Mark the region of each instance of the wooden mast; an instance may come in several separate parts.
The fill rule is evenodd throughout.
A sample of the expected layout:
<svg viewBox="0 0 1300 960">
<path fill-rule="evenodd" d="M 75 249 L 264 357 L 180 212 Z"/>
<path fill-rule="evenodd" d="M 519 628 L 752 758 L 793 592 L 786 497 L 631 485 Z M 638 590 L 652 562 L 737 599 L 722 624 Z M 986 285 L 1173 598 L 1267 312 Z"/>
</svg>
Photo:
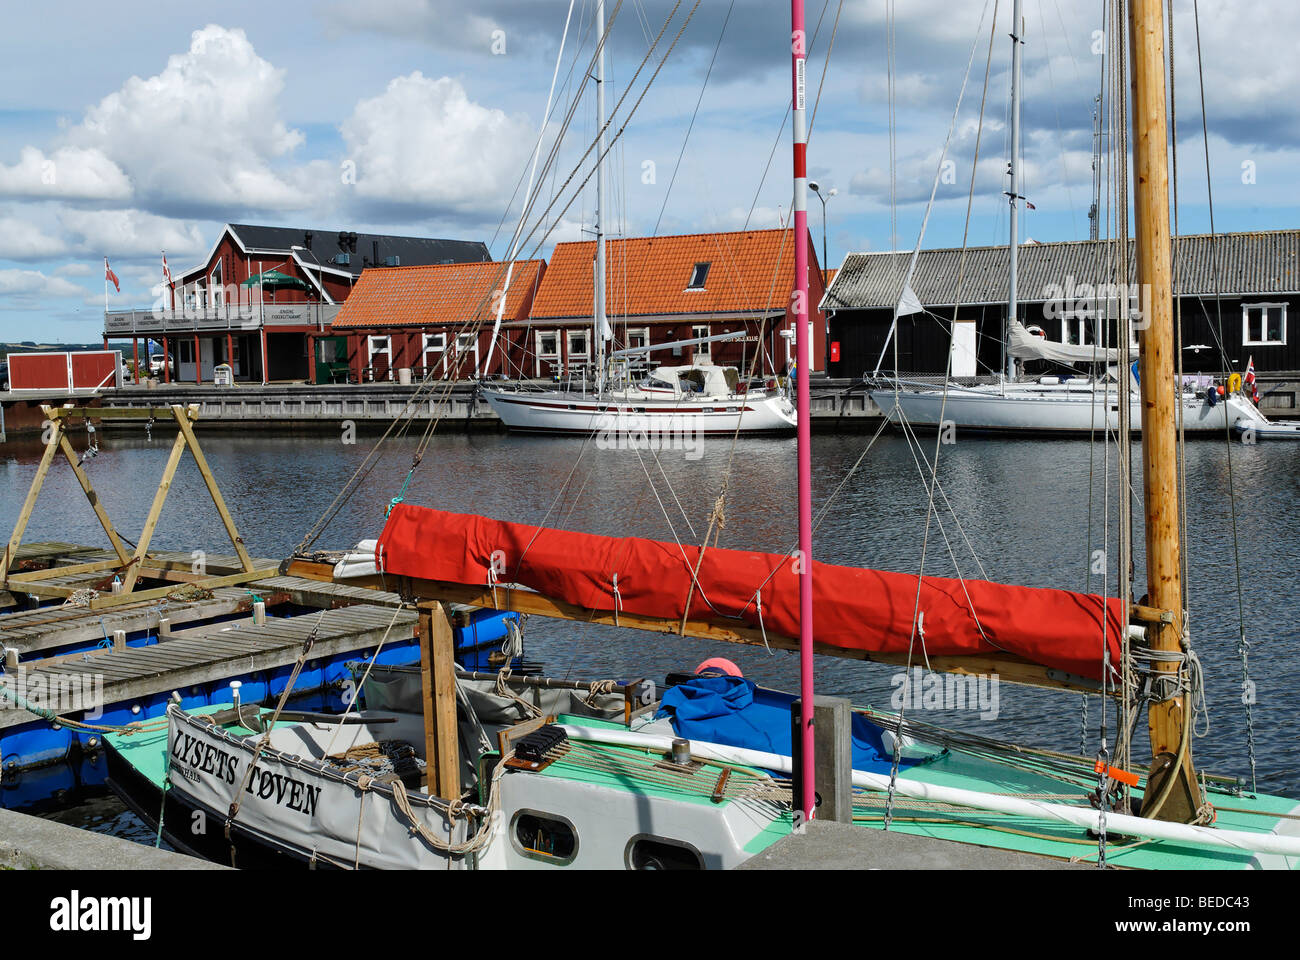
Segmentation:
<svg viewBox="0 0 1300 960">
<path fill-rule="evenodd" d="M 1179 506 L 1172 298 L 1163 0 L 1129 0 L 1129 21 L 1133 101 L 1133 149 L 1137 279 L 1149 308 L 1139 331 L 1145 528 L 1149 605 L 1172 614 L 1171 622 L 1148 625 L 1148 645 L 1156 651 L 1178 654 L 1184 649 Z M 1153 704 L 1149 709 L 1149 730 L 1153 755 L 1142 815 L 1186 822 L 1195 818 L 1202 801 L 1192 762 L 1187 703 L 1182 695 Z M 1179 664 L 1171 661 L 1155 664 L 1158 671 L 1177 673 Z"/>
</svg>

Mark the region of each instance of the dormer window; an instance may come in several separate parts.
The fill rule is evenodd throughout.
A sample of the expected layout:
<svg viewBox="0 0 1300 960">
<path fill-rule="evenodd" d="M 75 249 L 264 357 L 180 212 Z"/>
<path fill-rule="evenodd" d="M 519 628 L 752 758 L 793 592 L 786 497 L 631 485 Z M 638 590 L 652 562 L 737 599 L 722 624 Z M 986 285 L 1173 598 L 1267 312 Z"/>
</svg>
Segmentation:
<svg viewBox="0 0 1300 960">
<path fill-rule="evenodd" d="M 688 285 L 686 289 L 704 289 L 711 262 L 701 262 L 694 265 Z"/>
</svg>

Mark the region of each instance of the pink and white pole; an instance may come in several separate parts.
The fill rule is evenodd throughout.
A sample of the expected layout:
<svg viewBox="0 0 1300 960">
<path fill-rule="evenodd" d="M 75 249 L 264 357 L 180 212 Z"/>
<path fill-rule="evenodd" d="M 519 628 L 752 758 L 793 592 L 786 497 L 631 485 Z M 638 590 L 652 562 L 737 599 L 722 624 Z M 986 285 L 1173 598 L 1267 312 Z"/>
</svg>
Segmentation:
<svg viewBox="0 0 1300 960">
<path fill-rule="evenodd" d="M 807 209 L 806 42 L 804 0 L 792 0 L 792 63 L 794 194 L 793 211 L 795 279 L 793 310 L 795 326 L 796 361 L 799 541 L 798 562 L 800 574 L 800 692 L 801 706 L 800 729 L 802 751 L 801 796 L 794 799 L 806 822 L 813 820 L 815 804 L 813 702 L 812 516 L 811 503 L 810 418 L 809 377 L 811 362 L 807 226 Z"/>
</svg>

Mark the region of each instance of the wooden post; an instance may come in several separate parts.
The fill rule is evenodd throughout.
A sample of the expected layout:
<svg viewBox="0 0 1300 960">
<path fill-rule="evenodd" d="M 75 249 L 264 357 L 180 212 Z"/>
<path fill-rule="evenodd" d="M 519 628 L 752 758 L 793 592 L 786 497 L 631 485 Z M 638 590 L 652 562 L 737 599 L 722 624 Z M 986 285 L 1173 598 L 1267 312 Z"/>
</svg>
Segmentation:
<svg viewBox="0 0 1300 960">
<path fill-rule="evenodd" d="M 421 658 L 421 676 L 424 710 L 425 745 L 429 794 L 448 800 L 458 799 L 461 795 L 454 657 L 454 636 L 452 626 L 442 603 L 435 602 L 420 602 L 418 615 Z"/>
<path fill-rule="evenodd" d="M 140 566 L 147 554 L 148 548 L 159 519 L 162 508 L 187 441 L 184 431 L 178 431 L 141 535 L 131 562 L 124 575 L 122 593 L 129 594 L 133 590 L 139 575 Z M 179 424 L 184 417 L 184 408 L 179 405 L 173 405 L 172 410 Z"/>
<path fill-rule="evenodd" d="M 1130 0 L 1130 28 L 1133 98 L 1133 145 L 1136 225 L 1135 242 L 1140 301 L 1150 304 L 1139 333 L 1146 550 L 1149 605 L 1174 612 L 1174 623 L 1148 625 L 1148 644 L 1155 650 L 1177 653 L 1181 650 L 1183 603 L 1180 575 L 1180 537 L 1172 294 L 1164 42 L 1165 30 L 1162 0 Z M 1185 823 L 1195 818 L 1202 799 L 1192 762 L 1190 737 L 1180 765 L 1174 768 L 1190 719 L 1181 695 L 1149 707 L 1149 730 L 1153 756 L 1142 814 Z M 1178 778 L 1160 809 L 1151 809 L 1170 776 Z M 1162 661 L 1154 669 L 1175 673 L 1179 664 Z"/>
<path fill-rule="evenodd" d="M 33 510 L 42 485 L 63 434 L 63 424 L 61 419 L 53 416 L 50 407 L 42 405 L 42 410 L 49 425 L 46 429 L 52 429 L 54 433 L 45 446 L 44 452 L 22 508 L 20 511 L 4 555 L 0 560 L 0 581 L 7 577 Z"/>
<path fill-rule="evenodd" d="M 306 340 L 308 363 L 308 384 L 316 384 L 315 351 L 315 340 L 310 334 L 306 334 Z"/>
<path fill-rule="evenodd" d="M 133 336 L 132 341 L 133 360 L 134 368 L 133 373 L 134 375 L 133 380 L 134 384 L 138 385 L 140 381 L 139 372 L 139 342 L 137 337 Z"/>
<path fill-rule="evenodd" d="M 170 362 L 168 338 L 165 335 L 162 339 L 163 348 L 164 370 L 164 383 L 170 384 Z"/>
<path fill-rule="evenodd" d="M 198 405 L 194 404 L 187 407 L 173 406 L 179 430 L 178 439 L 182 439 L 189 448 L 243 568 L 245 572 L 253 571 L 254 565 L 221 494 L 219 487 L 209 467 L 195 435 L 190 421 L 198 416 Z M 170 481 L 170 475 L 165 475 L 165 480 Z"/>
<path fill-rule="evenodd" d="M 84 471 L 76 454 L 67 438 L 66 433 L 60 430 L 58 434 L 58 445 L 67 460 L 108 538 L 121 564 L 126 564 L 129 558 L 110 519 L 97 494 Z"/>
<path fill-rule="evenodd" d="M 851 730 L 852 714 L 850 701 L 843 698 L 814 695 L 814 748 L 817 761 L 815 773 L 815 788 L 822 802 L 817 812 L 817 818 L 851 824 L 853 820 L 852 793 L 852 751 Z"/>
</svg>

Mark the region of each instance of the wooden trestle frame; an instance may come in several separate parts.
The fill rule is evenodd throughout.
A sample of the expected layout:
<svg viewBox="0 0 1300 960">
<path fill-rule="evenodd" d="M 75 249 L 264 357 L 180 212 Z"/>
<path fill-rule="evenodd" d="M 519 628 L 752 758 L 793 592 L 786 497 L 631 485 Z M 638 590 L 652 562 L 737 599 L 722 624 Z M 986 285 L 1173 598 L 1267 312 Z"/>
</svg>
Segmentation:
<svg viewBox="0 0 1300 960">
<path fill-rule="evenodd" d="M 44 582 L 53 578 L 84 573 L 102 573 L 121 577 L 121 592 L 101 593 L 90 600 L 89 607 L 94 609 L 163 598 L 185 583 L 202 590 L 239 584 L 275 575 L 276 568 L 256 569 L 194 434 L 193 423 L 200 416 L 197 404 L 151 408 L 129 408 L 41 407 L 51 430 L 41 461 L 0 562 L 0 587 L 40 597 L 66 598 L 85 588 Z M 103 419 L 174 420 L 179 429 L 134 553 L 128 553 L 68 438 L 67 423 L 70 419 Z M 41 489 L 56 453 L 61 453 L 68 462 L 108 538 L 116 557 L 108 560 L 10 573 Z M 147 552 L 184 449 L 189 448 L 233 546 L 241 569 L 237 573 L 219 576 L 193 572 L 181 564 L 157 562 Z M 140 577 L 170 581 L 168 586 L 136 591 Z"/>
</svg>

